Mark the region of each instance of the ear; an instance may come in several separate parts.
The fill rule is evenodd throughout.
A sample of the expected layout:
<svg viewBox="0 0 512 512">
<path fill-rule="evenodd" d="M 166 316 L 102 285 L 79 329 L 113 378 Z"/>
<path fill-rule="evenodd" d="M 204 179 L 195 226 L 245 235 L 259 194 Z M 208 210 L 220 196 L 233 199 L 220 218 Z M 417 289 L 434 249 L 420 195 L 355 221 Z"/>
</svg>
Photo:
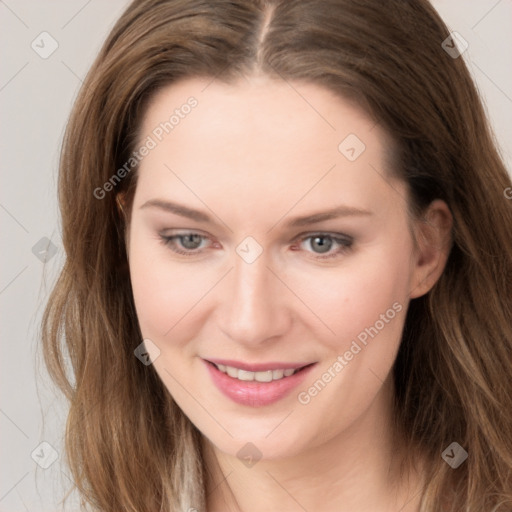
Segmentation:
<svg viewBox="0 0 512 512">
<path fill-rule="evenodd" d="M 415 253 L 411 281 L 410 298 L 417 298 L 430 291 L 441 275 L 445 267 L 452 245 L 452 235 L 453 217 L 447 205 L 444 201 L 437 199 L 431 203 L 422 217 L 415 221 L 414 229 L 415 237 Z"/>
</svg>

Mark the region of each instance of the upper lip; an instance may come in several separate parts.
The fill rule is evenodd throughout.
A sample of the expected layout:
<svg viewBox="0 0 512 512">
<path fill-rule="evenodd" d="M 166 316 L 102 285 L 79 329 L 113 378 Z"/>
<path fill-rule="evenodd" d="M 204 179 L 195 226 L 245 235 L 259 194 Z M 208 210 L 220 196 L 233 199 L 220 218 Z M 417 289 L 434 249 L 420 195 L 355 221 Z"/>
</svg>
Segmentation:
<svg viewBox="0 0 512 512">
<path fill-rule="evenodd" d="M 269 370 L 288 369 L 298 369 L 314 363 L 309 362 L 301 363 L 278 362 L 256 363 L 251 364 L 240 361 L 219 359 L 213 358 L 209 358 L 204 360 L 219 365 L 223 365 L 233 367 L 247 371 L 256 372 Z"/>
</svg>

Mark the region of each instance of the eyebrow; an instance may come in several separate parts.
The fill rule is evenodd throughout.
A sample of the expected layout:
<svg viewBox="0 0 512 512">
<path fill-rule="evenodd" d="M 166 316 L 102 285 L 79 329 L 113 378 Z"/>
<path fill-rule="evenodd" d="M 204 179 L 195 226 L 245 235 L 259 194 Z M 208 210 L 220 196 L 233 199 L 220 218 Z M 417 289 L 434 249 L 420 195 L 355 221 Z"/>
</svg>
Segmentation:
<svg viewBox="0 0 512 512">
<path fill-rule="evenodd" d="M 346 216 L 370 216 L 374 214 L 371 211 L 345 205 L 341 205 L 325 211 L 297 217 L 288 220 L 285 224 L 288 227 L 298 227 Z M 139 209 L 150 208 L 155 208 L 200 222 L 215 224 L 215 222 L 209 215 L 202 211 L 196 210 L 177 203 L 161 199 L 152 199 L 143 204 Z"/>
<path fill-rule="evenodd" d="M 160 199 L 152 199 L 143 204 L 139 209 L 150 208 L 155 208 L 181 216 L 188 218 L 195 221 L 208 223 L 212 223 L 210 216 L 203 212 L 172 202 Z"/>
</svg>

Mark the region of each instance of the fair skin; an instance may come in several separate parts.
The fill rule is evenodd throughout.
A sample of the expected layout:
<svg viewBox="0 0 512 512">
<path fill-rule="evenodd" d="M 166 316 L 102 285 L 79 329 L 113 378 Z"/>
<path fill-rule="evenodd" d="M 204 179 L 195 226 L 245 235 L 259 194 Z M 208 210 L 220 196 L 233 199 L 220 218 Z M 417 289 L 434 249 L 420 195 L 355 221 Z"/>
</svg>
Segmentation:
<svg viewBox="0 0 512 512">
<path fill-rule="evenodd" d="M 159 91 L 149 106 L 140 131 L 141 142 L 178 107 L 193 95 L 199 103 L 142 161 L 127 235 L 131 280 L 141 333 L 158 347 L 161 355 L 152 364 L 177 404 L 204 435 L 207 465 L 213 476 L 207 487 L 207 512 L 276 510 L 293 512 L 318 510 L 344 512 L 417 512 L 422 481 L 421 471 L 398 478 L 396 457 L 398 447 L 392 442 L 391 411 L 393 388 L 391 369 L 398 349 L 409 301 L 428 292 L 442 273 L 449 250 L 450 211 L 442 200 L 432 203 L 424 221 L 413 221 L 406 212 L 406 186 L 387 173 L 384 152 L 389 143 L 386 133 L 360 109 L 319 86 L 254 76 L 230 85 L 211 80 L 187 79 Z M 275 403 L 258 407 L 236 403 L 214 386 L 204 358 L 231 359 L 251 363 L 274 361 L 316 363 L 302 384 Z M 333 364 L 362 332 L 375 325 L 378 333 L 333 376 Z M 288 225 L 292 219 L 342 206 L 364 211 L 299 226 Z M 212 221 L 194 220 L 160 208 L 143 205 L 154 199 L 169 201 L 206 213 Z M 352 162 L 337 147 L 349 134 L 356 134 L 367 148 Z M 248 264 L 235 250 L 250 235 L 263 251 L 256 260 Z M 262 458 L 249 467 L 236 455 L 250 441 Z M 159 237 L 188 233 L 200 234 L 196 249 L 176 237 L 172 245 L 163 244 Z M 350 237 L 352 244 L 347 248 L 327 236 L 328 260 L 315 237 L 320 235 Z M 330 369 L 331 379 L 317 395 L 306 393 Z M 393 319 L 376 323 L 391 307 Z M 174 252 L 172 248 L 193 253 L 190 257 Z M 305 392 L 310 401 L 298 399 L 299 392 Z"/>
</svg>

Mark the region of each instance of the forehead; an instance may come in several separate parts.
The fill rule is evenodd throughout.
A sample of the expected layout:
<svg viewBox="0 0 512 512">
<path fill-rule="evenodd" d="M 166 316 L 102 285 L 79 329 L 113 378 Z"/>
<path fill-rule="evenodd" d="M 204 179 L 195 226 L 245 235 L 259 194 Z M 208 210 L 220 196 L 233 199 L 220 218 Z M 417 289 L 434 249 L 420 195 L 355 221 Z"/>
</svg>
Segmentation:
<svg viewBox="0 0 512 512">
<path fill-rule="evenodd" d="M 371 117 L 353 103 L 343 99 L 318 84 L 289 82 L 259 76 L 229 84 L 209 79 L 186 79 L 161 89 L 153 98 L 144 116 L 139 139 L 143 143 L 149 136 L 155 145 L 141 163 L 138 187 L 147 196 L 158 193 L 175 197 L 178 190 L 196 203 L 199 195 L 211 198 L 229 194 L 232 208 L 249 208 L 248 203 L 262 201 L 284 211 L 300 198 L 305 208 L 328 202 L 354 204 L 362 208 L 379 203 L 389 187 L 383 179 L 386 169 L 385 154 L 390 145 L 387 135 Z M 241 203 L 235 205 L 233 191 Z"/>
<path fill-rule="evenodd" d="M 234 83 L 226 83 L 204 78 L 184 79 L 162 89 L 152 98 L 144 117 L 141 135 L 148 134 L 170 119 L 173 113 L 186 106 L 189 99 L 194 98 L 197 104 L 193 109 L 185 108 L 189 112 L 180 115 L 179 123 L 173 127 L 171 140 L 180 141 L 180 134 L 189 135 L 186 125 L 193 125 L 194 138 L 199 141 L 226 141 L 225 135 L 230 135 L 230 141 L 241 140 L 247 143 L 246 134 L 259 135 L 247 146 L 254 147 L 254 151 L 263 148 L 274 148 L 276 142 L 301 142 L 306 139 L 309 146 L 323 141 L 327 144 L 348 133 L 354 133 L 367 140 L 376 124 L 374 120 L 353 102 L 342 98 L 320 85 L 306 82 L 293 82 L 260 76 L 241 79 Z M 383 135 L 378 129 L 371 138 Z M 188 116 L 190 120 L 182 123 Z M 290 144 L 285 144 L 285 150 Z"/>
</svg>

